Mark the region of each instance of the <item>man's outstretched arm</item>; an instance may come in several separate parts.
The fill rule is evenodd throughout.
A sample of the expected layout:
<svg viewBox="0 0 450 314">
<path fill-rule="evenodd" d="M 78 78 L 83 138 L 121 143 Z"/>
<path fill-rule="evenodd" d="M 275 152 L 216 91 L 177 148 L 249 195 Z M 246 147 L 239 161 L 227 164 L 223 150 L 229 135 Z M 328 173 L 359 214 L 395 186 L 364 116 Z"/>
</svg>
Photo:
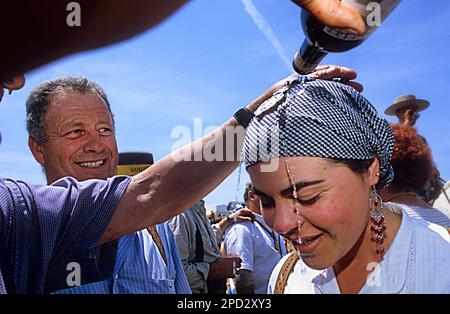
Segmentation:
<svg viewBox="0 0 450 314">
<path fill-rule="evenodd" d="M 0 13 L 0 29 L 5 33 L 9 34 L 4 46 L 0 51 L 0 83 L 14 76 L 31 70 L 52 61 L 73 53 L 97 48 L 130 38 L 156 25 L 165 19 L 187 2 L 186 0 L 130 0 L 125 3 L 121 0 L 77 0 L 80 10 L 80 26 L 68 27 L 67 22 L 68 15 L 77 9 L 67 9 L 68 4 L 72 1 L 50 0 L 44 1 L 3 1 Z"/>
<path fill-rule="evenodd" d="M 241 151 L 244 133 L 242 128 L 234 118 L 230 118 L 223 125 L 204 137 L 177 150 L 159 161 L 139 174 L 134 176 L 131 181 L 120 201 L 118 207 L 100 241 L 102 243 L 165 221 L 181 213 L 215 189 L 239 164 L 238 157 Z M 311 76 L 321 78 L 341 77 L 351 80 L 356 77 L 356 73 L 348 68 L 332 66 L 320 66 Z M 249 110 L 253 112 L 267 99 L 284 85 L 286 81 L 295 77 L 299 74 L 292 75 L 276 83 L 247 106 Z M 204 152 L 210 152 L 212 147 L 221 152 L 222 159 L 208 161 Z M 226 135 L 234 133 L 236 126 L 242 130 L 231 137 Z"/>
</svg>

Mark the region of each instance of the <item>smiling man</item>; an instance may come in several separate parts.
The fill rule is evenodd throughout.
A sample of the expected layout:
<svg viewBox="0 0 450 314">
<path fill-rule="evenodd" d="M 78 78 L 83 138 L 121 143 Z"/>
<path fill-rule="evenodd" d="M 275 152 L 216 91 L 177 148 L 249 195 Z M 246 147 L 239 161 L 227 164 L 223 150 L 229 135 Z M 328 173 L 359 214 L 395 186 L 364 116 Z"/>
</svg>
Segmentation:
<svg viewBox="0 0 450 314">
<path fill-rule="evenodd" d="M 115 136 L 113 115 L 106 95 L 100 86 L 84 77 L 63 77 L 45 82 L 32 91 L 27 101 L 27 128 L 29 132 L 29 146 L 36 160 L 42 165 L 49 185 L 66 176 L 71 176 L 80 181 L 91 179 L 100 179 L 105 180 L 115 175 L 118 162 L 118 150 Z M 74 287 L 67 286 L 65 268 L 54 273 L 46 285 L 46 291 L 50 292 L 78 294 L 91 293 L 105 293 L 109 294 L 128 293 L 164 293 L 168 294 L 179 293 L 186 294 L 191 292 L 185 276 L 173 234 L 166 222 L 120 238 L 118 242 L 112 241 L 97 247 L 90 254 L 90 262 L 77 255 L 71 257 L 80 263 L 82 285 Z M 90 267 L 89 263 L 94 263 L 96 267 Z"/>
<path fill-rule="evenodd" d="M 43 167 L 49 184 L 65 176 L 71 176 L 80 181 L 91 179 L 105 179 L 114 175 L 118 160 L 118 152 L 116 140 L 113 132 L 114 128 L 114 122 L 107 97 L 101 88 L 94 83 L 82 78 L 67 77 L 46 82 L 35 89 L 30 95 L 27 101 L 27 127 L 29 134 L 28 144 L 35 158 Z"/>
</svg>

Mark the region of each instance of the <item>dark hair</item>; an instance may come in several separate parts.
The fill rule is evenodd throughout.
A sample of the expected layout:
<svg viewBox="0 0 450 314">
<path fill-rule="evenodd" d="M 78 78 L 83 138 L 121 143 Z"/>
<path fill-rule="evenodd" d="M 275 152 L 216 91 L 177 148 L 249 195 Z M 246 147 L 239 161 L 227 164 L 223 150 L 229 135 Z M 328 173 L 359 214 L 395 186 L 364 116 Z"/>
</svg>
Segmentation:
<svg viewBox="0 0 450 314">
<path fill-rule="evenodd" d="M 35 139 L 39 143 L 44 143 L 47 139 L 44 130 L 44 122 L 46 113 L 51 102 L 51 98 L 59 91 L 76 91 L 84 94 L 89 93 L 95 94 L 102 98 L 106 103 L 114 124 L 114 118 L 110 108 L 110 104 L 104 91 L 98 84 L 83 77 L 69 77 L 62 77 L 47 81 L 46 81 L 34 89 L 30 94 L 26 102 L 26 124 L 29 135 Z"/>
<path fill-rule="evenodd" d="M 245 188 L 243 198 L 245 203 L 247 203 L 248 199 L 248 192 L 253 190 L 252 184 L 251 182 L 247 182 L 245 186 Z"/>
<path fill-rule="evenodd" d="M 331 159 L 333 162 L 343 164 L 345 165 L 357 174 L 362 175 L 367 172 L 369 168 L 373 161 L 373 159 L 369 160 L 360 160 L 340 159 Z"/>
<path fill-rule="evenodd" d="M 390 124 L 394 134 L 394 148 L 391 160 L 392 165 L 394 169 L 395 176 L 389 188 L 394 192 L 407 191 L 416 192 L 423 188 L 433 175 L 433 164 L 431 152 L 423 137 L 419 135 L 414 127 L 395 124 Z"/>
<path fill-rule="evenodd" d="M 366 160 L 341 159 L 328 159 L 331 161 L 335 163 L 343 164 L 346 166 L 356 174 L 360 175 L 361 176 L 367 172 L 369 168 L 373 161 L 373 157 L 372 159 Z M 383 182 L 382 178 L 381 177 L 376 187 L 377 187 Z"/>
</svg>

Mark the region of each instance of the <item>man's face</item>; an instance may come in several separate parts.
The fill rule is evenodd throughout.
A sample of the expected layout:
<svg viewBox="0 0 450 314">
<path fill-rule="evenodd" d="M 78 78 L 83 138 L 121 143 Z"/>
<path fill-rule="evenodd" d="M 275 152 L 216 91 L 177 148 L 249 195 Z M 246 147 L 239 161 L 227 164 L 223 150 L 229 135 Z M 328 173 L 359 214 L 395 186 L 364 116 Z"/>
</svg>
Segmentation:
<svg viewBox="0 0 450 314">
<path fill-rule="evenodd" d="M 44 167 L 49 184 L 65 176 L 71 176 L 80 181 L 91 179 L 105 179 L 114 175 L 118 161 L 118 151 L 114 131 L 112 117 L 104 100 L 99 95 L 88 93 L 84 94 L 74 91 L 60 91 L 51 98 L 51 103 L 45 116 L 44 125 L 44 132 L 47 138 L 46 143 L 38 144 L 30 137 L 29 144 L 35 158 Z"/>
<path fill-rule="evenodd" d="M 396 111 L 396 115 L 399 120 L 399 123 L 405 125 L 414 126 L 417 120 L 420 116 L 420 115 L 417 111 L 417 107 L 413 106 L 409 106 L 400 109 Z"/>
</svg>

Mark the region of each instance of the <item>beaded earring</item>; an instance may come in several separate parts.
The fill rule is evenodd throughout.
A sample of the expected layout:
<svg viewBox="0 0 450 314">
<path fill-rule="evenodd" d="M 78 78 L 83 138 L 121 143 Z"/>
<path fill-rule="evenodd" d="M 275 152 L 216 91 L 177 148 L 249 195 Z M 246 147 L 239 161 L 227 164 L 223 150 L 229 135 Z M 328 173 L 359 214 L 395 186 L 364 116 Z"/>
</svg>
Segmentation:
<svg viewBox="0 0 450 314">
<path fill-rule="evenodd" d="M 370 211 L 369 210 L 370 218 L 370 222 L 371 226 L 370 228 L 372 236 L 371 241 L 375 243 L 377 248 L 375 253 L 382 257 L 385 253 L 384 242 L 386 235 L 386 227 L 385 223 L 383 203 L 381 197 L 377 192 L 375 186 L 372 187 L 369 199 L 369 203 Z"/>
</svg>

